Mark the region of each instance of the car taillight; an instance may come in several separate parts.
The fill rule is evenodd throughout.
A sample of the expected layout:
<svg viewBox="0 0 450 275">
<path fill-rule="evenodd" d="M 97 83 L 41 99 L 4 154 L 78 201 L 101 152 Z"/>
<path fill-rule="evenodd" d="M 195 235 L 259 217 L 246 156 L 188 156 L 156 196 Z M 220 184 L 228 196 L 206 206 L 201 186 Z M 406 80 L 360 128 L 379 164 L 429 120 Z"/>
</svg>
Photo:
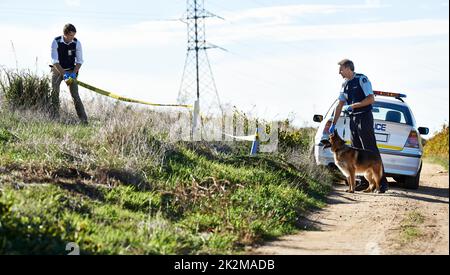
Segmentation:
<svg viewBox="0 0 450 275">
<path fill-rule="evenodd" d="M 406 142 L 405 147 L 412 148 L 419 148 L 419 138 L 417 132 L 413 130 L 414 131 L 411 131 L 409 136 Z"/>
<path fill-rule="evenodd" d="M 329 135 L 329 130 L 332 124 L 332 121 L 328 121 L 325 126 L 323 133 L 325 135 Z"/>
</svg>

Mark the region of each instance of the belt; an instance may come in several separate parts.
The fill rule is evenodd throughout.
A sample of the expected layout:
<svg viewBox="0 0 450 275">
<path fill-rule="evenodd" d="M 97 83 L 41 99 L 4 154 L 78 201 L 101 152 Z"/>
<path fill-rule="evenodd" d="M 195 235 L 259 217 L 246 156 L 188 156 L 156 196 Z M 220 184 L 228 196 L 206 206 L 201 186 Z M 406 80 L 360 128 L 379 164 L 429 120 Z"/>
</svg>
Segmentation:
<svg viewBox="0 0 450 275">
<path fill-rule="evenodd" d="M 68 68 L 62 68 L 66 71 L 70 71 L 75 69 L 75 65 L 74 67 Z M 49 65 L 50 68 L 54 68 L 54 66 L 53 65 Z"/>
<path fill-rule="evenodd" d="M 372 111 L 363 111 L 361 112 L 354 113 L 352 112 L 353 113 L 348 113 L 348 117 L 353 117 L 366 114 Z"/>
</svg>

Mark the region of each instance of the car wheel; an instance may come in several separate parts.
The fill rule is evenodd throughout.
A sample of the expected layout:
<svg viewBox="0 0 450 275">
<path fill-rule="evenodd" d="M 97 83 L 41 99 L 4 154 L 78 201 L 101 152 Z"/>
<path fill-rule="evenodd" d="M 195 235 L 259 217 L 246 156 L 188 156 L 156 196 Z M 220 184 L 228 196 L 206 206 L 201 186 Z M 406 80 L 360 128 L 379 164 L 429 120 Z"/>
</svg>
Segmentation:
<svg viewBox="0 0 450 275">
<path fill-rule="evenodd" d="M 404 176 L 393 176 L 393 178 L 396 182 L 397 183 L 401 184 L 402 183 L 405 181 Z"/>
<path fill-rule="evenodd" d="M 404 184 L 405 188 L 410 189 L 414 189 L 414 190 L 419 188 L 420 176 L 422 167 L 422 163 L 421 166 L 416 176 L 407 176 L 405 177 Z"/>
</svg>

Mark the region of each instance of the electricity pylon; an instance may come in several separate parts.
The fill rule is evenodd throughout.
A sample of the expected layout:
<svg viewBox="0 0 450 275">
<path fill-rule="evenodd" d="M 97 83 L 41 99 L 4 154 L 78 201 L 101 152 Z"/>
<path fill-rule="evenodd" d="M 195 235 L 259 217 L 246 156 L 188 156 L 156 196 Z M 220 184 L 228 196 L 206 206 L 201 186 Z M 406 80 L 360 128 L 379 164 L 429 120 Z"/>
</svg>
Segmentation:
<svg viewBox="0 0 450 275">
<path fill-rule="evenodd" d="M 207 50 L 213 48 L 219 47 L 206 42 L 205 25 L 205 19 L 214 17 L 222 18 L 211 13 L 204 9 L 204 0 L 187 0 L 187 12 L 183 22 L 187 23 L 188 35 L 188 42 L 186 60 L 181 84 L 178 96 L 178 103 L 192 104 L 195 100 L 199 101 L 201 108 L 202 115 L 223 115 L 223 111 L 219 96 L 208 57 Z"/>
</svg>

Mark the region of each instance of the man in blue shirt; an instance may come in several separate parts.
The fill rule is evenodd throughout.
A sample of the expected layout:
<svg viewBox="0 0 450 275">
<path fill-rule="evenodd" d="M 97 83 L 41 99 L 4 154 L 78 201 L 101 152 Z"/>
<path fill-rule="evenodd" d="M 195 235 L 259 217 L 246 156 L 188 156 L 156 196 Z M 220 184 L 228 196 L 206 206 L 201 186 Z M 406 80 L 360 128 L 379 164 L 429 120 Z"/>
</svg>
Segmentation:
<svg viewBox="0 0 450 275">
<path fill-rule="evenodd" d="M 79 40 L 75 38 L 76 32 L 75 26 L 71 24 L 66 24 L 63 29 L 63 35 L 55 38 L 52 43 L 52 52 L 51 50 L 52 66 L 52 115 L 59 118 L 59 101 L 60 83 L 64 80 L 69 87 L 70 91 L 75 107 L 77 114 L 83 124 L 87 124 L 88 121 L 83 104 L 79 96 L 77 82 L 73 80 L 78 76 L 79 71 L 83 63 L 83 54 L 81 44 Z"/>
<path fill-rule="evenodd" d="M 334 132 L 335 126 L 340 117 L 341 111 L 349 113 L 350 121 L 350 126 L 352 146 L 358 148 L 372 151 L 380 155 L 374 131 L 374 120 L 372 112 L 372 108 L 375 98 L 370 81 L 365 75 L 355 73 L 355 68 L 354 64 L 351 60 L 345 59 L 338 63 L 340 67 L 339 72 L 346 81 L 343 83 L 341 92 L 339 98 L 339 103 L 336 107 L 332 124 L 330 128 L 330 133 Z M 358 192 L 368 187 L 367 181 L 362 177 L 360 177 L 360 184 L 355 187 Z M 385 176 L 383 175 L 380 192 L 385 193 L 387 189 L 387 181 Z"/>
</svg>

